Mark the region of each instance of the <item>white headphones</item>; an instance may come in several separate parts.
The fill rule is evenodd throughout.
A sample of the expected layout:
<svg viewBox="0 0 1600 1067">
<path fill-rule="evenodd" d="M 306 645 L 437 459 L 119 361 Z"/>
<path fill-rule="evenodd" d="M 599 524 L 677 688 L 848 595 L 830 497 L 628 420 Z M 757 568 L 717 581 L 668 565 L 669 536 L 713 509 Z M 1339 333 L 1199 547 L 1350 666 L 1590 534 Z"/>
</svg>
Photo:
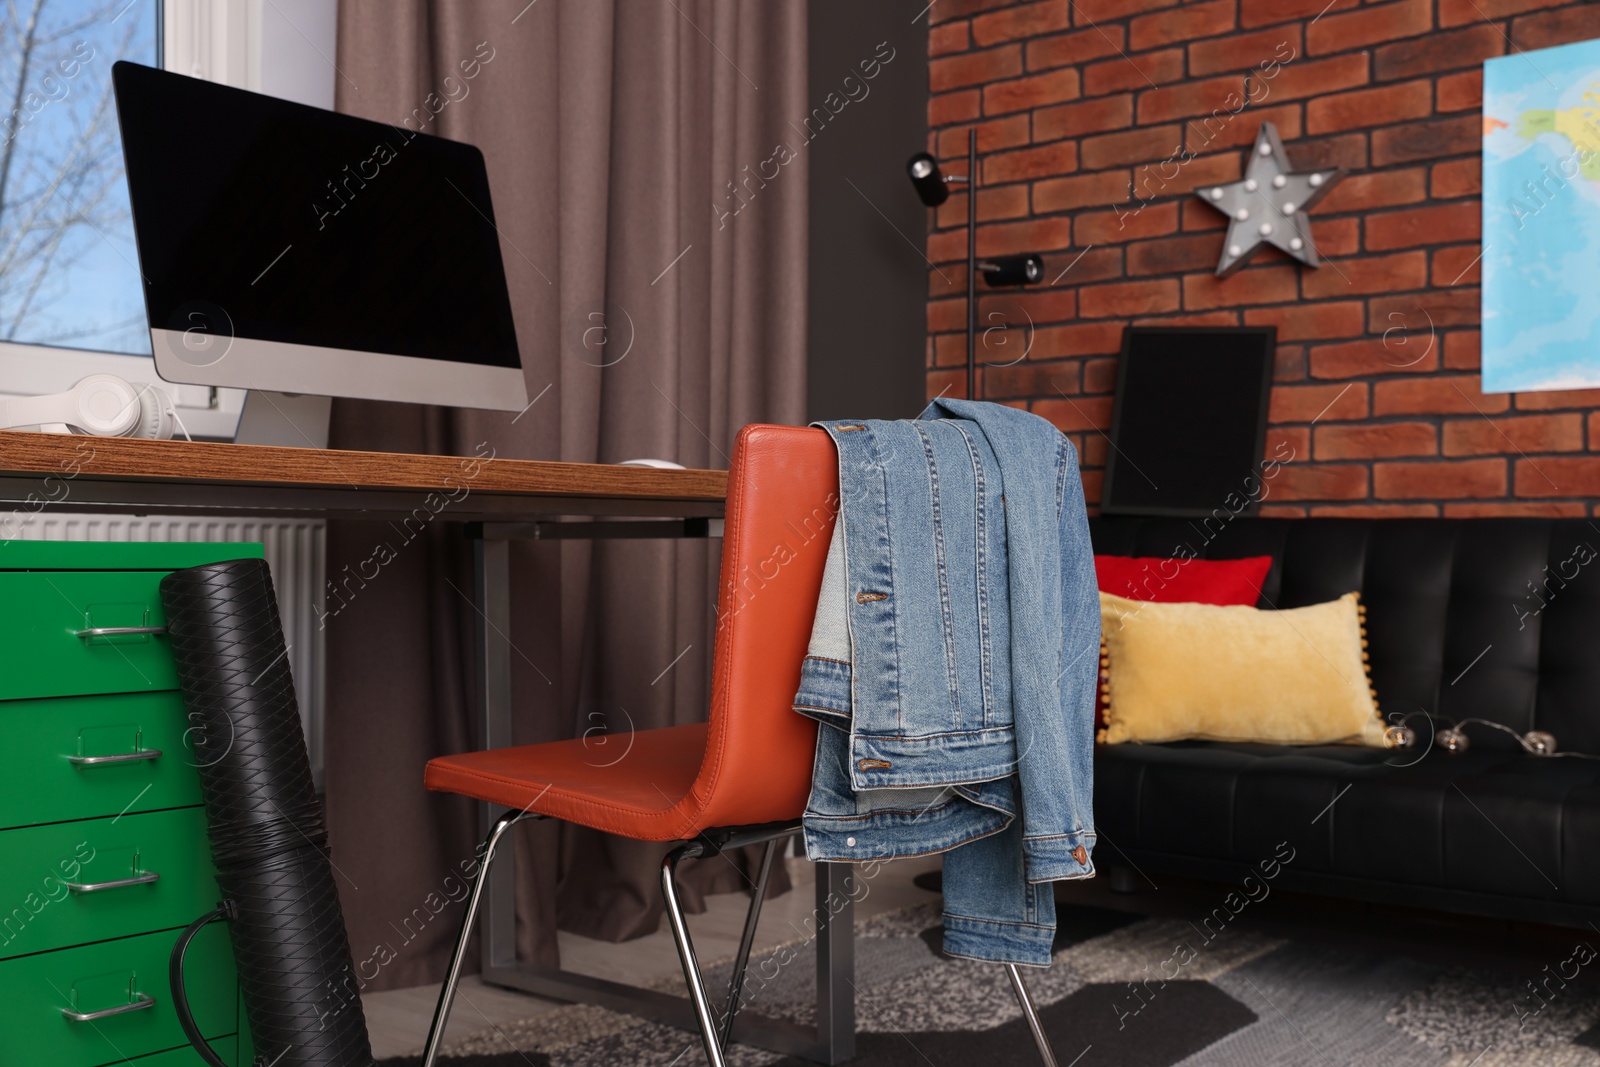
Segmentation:
<svg viewBox="0 0 1600 1067">
<path fill-rule="evenodd" d="M 95 374 L 83 379 L 67 392 L 30 398 L 0 399 L 0 429 L 36 429 L 46 432 L 87 434 L 96 436 L 168 439 L 173 436 L 177 421 L 172 400 L 162 389 L 144 383 L 131 383 L 113 375 Z"/>
</svg>

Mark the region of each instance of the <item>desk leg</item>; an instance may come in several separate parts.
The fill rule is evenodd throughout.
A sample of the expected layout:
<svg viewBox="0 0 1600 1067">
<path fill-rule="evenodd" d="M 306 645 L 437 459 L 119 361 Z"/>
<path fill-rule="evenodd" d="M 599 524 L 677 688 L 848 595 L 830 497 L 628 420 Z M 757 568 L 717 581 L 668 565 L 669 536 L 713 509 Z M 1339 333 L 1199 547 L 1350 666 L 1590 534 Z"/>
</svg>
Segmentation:
<svg viewBox="0 0 1600 1067">
<path fill-rule="evenodd" d="M 817 1018 L 820 1059 L 823 1063 L 838 1064 L 854 1057 L 855 1009 L 853 911 L 859 873 L 854 864 L 816 863 L 816 914 L 819 925 L 817 937 Z"/>
<path fill-rule="evenodd" d="M 474 540 L 477 654 L 479 721 L 483 749 L 501 748 L 512 744 L 509 541 L 480 538 Z M 510 841 L 501 862 L 490 866 L 480 920 L 483 967 L 489 968 L 515 965 L 515 865 Z M 484 805 L 483 832 L 507 809 L 494 805 Z"/>
</svg>

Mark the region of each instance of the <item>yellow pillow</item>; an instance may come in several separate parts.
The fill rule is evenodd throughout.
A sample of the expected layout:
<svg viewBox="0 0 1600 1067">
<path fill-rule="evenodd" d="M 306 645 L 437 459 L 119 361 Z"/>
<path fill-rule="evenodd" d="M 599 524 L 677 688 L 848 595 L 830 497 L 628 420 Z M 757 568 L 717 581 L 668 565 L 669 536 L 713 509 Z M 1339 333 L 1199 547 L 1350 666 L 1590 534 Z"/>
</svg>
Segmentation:
<svg viewBox="0 0 1600 1067">
<path fill-rule="evenodd" d="M 1367 671 L 1364 611 L 1355 592 L 1328 603 L 1283 610 L 1187 603 L 1160 604 L 1130 600 L 1102 592 L 1103 651 L 1102 666 L 1108 701 L 1100 742 L 1161 742 L 1185 739 L 1303 744 L 1349 742 L 1384 747 L 1384 730 Z"/>
</svg>

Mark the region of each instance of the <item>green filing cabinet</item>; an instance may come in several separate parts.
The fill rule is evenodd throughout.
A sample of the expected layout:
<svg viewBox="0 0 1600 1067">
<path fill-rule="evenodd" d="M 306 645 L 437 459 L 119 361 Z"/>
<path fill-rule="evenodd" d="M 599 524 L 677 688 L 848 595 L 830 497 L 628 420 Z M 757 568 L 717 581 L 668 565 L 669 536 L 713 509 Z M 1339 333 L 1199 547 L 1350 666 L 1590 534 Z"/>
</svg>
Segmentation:
<svg viewBox="0 0 1600 1067">
<path fill-rule="evenodd" d="M 158 584 L 173 569 L 263 554 L 260 544 L 47 542 L 0 542 L 0 806 L 0 1067 L 204 1066 L 186 1042 L 172 1006 L 166 969 L 172 945 L 182 928 L 214 906 L 219 898 L 208 842 L 196 756 L 186 737 L 187 724 L 165 626 Z M 187 990 L 197 1023 L 220 1055 L 245 1067 L 249 1045 L 226 928 L 216 923 L 202 930 L 187 954 Z"/>
</svg>

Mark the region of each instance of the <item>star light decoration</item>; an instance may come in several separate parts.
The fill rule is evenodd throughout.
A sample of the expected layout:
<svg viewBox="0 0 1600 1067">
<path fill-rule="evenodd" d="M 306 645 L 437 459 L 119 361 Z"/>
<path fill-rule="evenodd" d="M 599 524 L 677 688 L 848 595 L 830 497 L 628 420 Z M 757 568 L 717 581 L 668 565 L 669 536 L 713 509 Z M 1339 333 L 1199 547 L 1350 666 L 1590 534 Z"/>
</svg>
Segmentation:
<svg viewBox="0 0 1600 1067">
<path fill-rule="evenodd" d="M 1310 267 L 1321 267 L 1312 238 L 1308 212 L 1345 175 L 1343 168 L 1291 173 L 1282 143 L 1272 122 L 1262 123 L 1247 163 L 1243 181 L 1199 188 L 1194 193 L 1202 200 L 1231 219 L 1216 274 L 1224 277 L 1243 265 L 1265 244 L 1271 244 Z"/>
</svg>

